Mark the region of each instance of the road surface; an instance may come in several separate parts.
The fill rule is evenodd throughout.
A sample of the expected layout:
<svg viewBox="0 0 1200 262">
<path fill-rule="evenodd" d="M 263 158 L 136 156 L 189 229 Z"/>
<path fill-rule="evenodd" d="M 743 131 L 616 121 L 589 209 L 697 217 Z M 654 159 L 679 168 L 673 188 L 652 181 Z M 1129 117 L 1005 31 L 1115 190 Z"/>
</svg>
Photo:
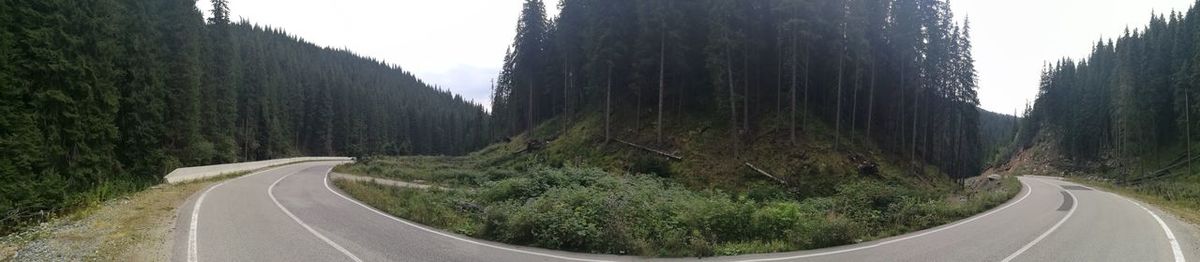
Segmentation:
<svg viewBox="0 0 1200 262">
<path fill-rule="evenodd" d="M 327 176 L 334 162 L 308 162 L 280 167 L 229 180 L 197 193 L 180 208 L 172 253 L 172 261 L 624 261 L 697 260 L 693 258 L 673 259 L 654 259 L 626 256 L 584 254 L 516 246 L 474 239 L 433 229 L 387 215 L 348 198 L 329 183 Z M 995 209 L 948 225 L 895 237 L 853 245 L 807 251 L 708 258 L 702 261 L 1186 261 L 1200 261 L 1197 230 L 1154 208 L 1116 195 L 1047 177 L 1020 177 L 1024 188 L 1014 199 Z"/>
</svg>

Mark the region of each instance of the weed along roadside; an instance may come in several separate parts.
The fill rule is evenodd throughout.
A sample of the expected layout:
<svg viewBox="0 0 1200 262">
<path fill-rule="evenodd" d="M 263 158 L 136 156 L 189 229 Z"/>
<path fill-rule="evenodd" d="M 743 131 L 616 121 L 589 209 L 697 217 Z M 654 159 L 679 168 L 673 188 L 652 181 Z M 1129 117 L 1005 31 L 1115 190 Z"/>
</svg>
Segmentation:
<svg viewBox="0 0 1200 262">
<path fill-rule="evenodd" d="M 4 237 L 0 239 L 0 261 L 167 261 L 170 257 L 171 236 L 174 229 L 176 210 L 193 194 L 217 182 L 245 174 L 245 172 L 176 184 L 163 184 L 100 203 L 83 211 L 61 217 Z"/>
<path fill-rule="evenodd" d="M 862 242 L 929 228 L 971 216 L 1006 202 L 1021 190 L 1019 183 L 1011 177 L 992 182 L 985 179 L 965 191 L 924 191 L 870 179 L 840 184 L 829 195 L 801 197 L 774 183 L 755 183 L 742 190 L 695 189 L 672 179 L 650 174 L 617 173 L 595 168 L 571 167 L 533 167 L 520 171 L 464 165 L 479 160 L 479 155 L 468 157 L 385 157 L 337 167 L 338 172 L 435 184 L 445 187 L 426 189 L 391 186 L 364 180 L 356 181 L 333 179 L 334 185 L 358 200 L 393 215 L 467 236 L 513 244 L 581 252 L 663 257 L 708 256 L 803 250 Z"/>
</svg>

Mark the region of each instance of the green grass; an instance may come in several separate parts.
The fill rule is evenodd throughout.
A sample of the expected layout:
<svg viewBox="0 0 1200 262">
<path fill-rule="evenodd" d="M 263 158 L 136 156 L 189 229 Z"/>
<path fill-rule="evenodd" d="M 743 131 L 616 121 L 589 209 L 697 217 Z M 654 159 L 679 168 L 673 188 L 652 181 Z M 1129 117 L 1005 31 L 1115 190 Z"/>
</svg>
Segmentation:
<svg viewBox="0 0 1200 262">
<path fill-rule="evenodd" d="M 1108 168 L 1071 173 L 1064 173 L 1073 181 L 1103 188 L 1107 190 L 1140 200 L 1154 205 L 1181 217 L 1188 222 L 1194 224 L 1200 224 L 1200 174 L 1189 172 L 1186 166 L 1181 166 L 1169 171 L 1169 175 L 1163 178 L 1153 179 L 1134 184 L 1118 184 L 1122 181 L 1144 177 L 1150 172 L 1159 170 L 1170 165 L 1181 157 L 1187 155 L 1187 147 L 1181 143 L 1143 154 L 1139 157 L 1124 159 L 1129 163 L 1129 167 L 1124 169 Z M 1200 166 L 1200 163 L 1194 163 L 1193 166 Z"/>
<path fill-rule="evenodd" d="M 1182 176 L 1135 185 L 1117 185 L 1110 182 L 1093 180 L 1076 177 L 1071 178 L 1072 181 L 1097 187 L 1151 204 L 1179 216 L 1191 224 L 1200 225 L 1200 176 Z"/>
<path fill-rule="evenodd" d="M 667 257 L 729 255 L 809 249 L 861 242 L 928 228 L 964 218 L 1005 202 L 1019 191 L 1019 184 L 1012 178 L 994 190 L 952 193 L 919 190 L 891 184 L 879 179 L 864 179 L 835 186 L 827 196 L 799 198 L 787 189 L 776 184 L 760 182 L 743 185 L 744 190 L 694 189 L 672 179 L 655 175 L 607 172 L 599 168 L 563 167 L 533 167 L 526 171 L 497 171 L 493 169 L 462 169 L 437 175 L 440 171 L 419 169 L 448 167 L 472 158 L 399 157 L 378 159 L 339 168 L 343 170 L 372 170 L 404 173 L 372 174 L 376 176 L 397 178 L 416 177 L 454 187 L 448 191 L 392 187 L 368 182 L 334 181 L 337 186 L 352 196 L 386 212 L 421 223 L 474 237 L 515 244 L 583 252 Z"/>
<path fill-rule="evenodd" d="M 529 135 L 523 134 L 462 157 L 367 157 L 354 164 L 336 167 L 338 172 L 437 185 L 446 188 L 430 190 L 391 187 L 370 182 L 335 181 L 336 185 L 360 200 L 395 215 L 465 235 L 508 243 L 571 251 L 665 257 L 728 255 L 810 249 L 868 241 L 928 228 L 961 219 L 1004 203 L 1019 191 L 1019 183 L 1010 178 L 981 190 L 963 188 L 934 167 L 911 164 L 911 158 L 884 152 L 862 134 L 848 132 L 836 137 L 832 127 L 811 119 L 792 141 L 785 119 L 761 119 L 741 141 L 735 155 L 726 124 L 717 117 L 689 116 L 668 118 L 661 143 L 654 136 L 653 121 L 644 121 L 641 127 L 619 120 L 613 128 L 613 137 L 680 155 L 685 159 L 677 162 L 656 154 L 604 139 L 604 121 L 594 114 L 574 117 L 570 122 L 561 117 L 542 124 Z M 788 182 L 784 186 L 744 166 L 747 161 Z M 859 174 L 858 165 L 865 162 L 877 164 L 881 172 L 872 175 Z M 526 143 L 534 139 L 549 142 L 539 150 L 525 151 Z M 616 115 L 615 119 L 630 119 L 634 116 Z"/>
</svg>

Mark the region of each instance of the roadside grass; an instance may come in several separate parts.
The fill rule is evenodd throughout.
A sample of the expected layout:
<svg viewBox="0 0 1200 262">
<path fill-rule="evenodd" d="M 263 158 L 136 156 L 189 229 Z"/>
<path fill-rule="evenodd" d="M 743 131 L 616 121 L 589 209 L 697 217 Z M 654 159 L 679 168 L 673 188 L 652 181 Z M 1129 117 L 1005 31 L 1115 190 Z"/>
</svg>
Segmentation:
<svg viewBox="0 0 1200 262">
<path fill-rule="evenodd" d="M 340 165 L 334 168 L 334 172 L 366 175 L 381 178 L 426 183 L 443 186 L 478 186 L 487 181 L 499 178 L 511 176 L 515 173 L 491 169 L 485 170 L 481 173 L 475 161 L 464 157 L 426 156 L 415 156 L 402 159 L 391 158 L 371 157 L 360 159 L 361 165 Z"/>
<path fill-rule="evenodd" d="M 1185 221 L 1194 225 L 1200 225 L 1200 174 L 1193 172 L 1199 168 L 1193 167 L 1190 171 L 1186 166 L 1174 168 L 1167 177 L 1150 180 L 1135 184 L 1118 184 L 1124 180 L 1145 177 L 1147 173 L 1153 172 L 1168 166 L 1187 155 L 1187 147 L 1181 143 L 1148 153 L 1132 160 L 1127 170 L 1111 169 L 1104 169 L 1081 173 L 1066 173 L 1072 181 L 1098 187 L 1154 205 L 1180 217 Z M 1193 166 L 1200 165 L 1200 163 L 1193 163 Z"/>
<path fill-rule="evenodd" d="M 1180 217 L 1185 221 L 1194 225 L 1200 225 L 1200 176 L 1183 176 L 1157 181 L 1153 181 L 1142 184 L 1130 186 L 1117 185 L 1111 182 L 1077 177 L 1069 177 L 1071 181 L 1099 188 L 1148 203 Z"/>
<path fill-rule="evenodd" d="M 238 175 L 228 175 L 220 178 L 213 178 L 174 185 L 166 184 L 151 187 L 145 190 L 102 202 L 80 211 L 23 230 L 0 239 L 0 260 L 37 260 L 42 259 L 70 261 L 75 260 L 100 261 L 166 261 L 170 255 L 171 232 L 178 206 L 196 192 L 220 181 Z M 14 258 L 17 252 L 23 252 L 22 257 Z"/>
<path fill-rule="evenodd" d="M 1070 163 L 1049 143 L 1038 143 L 1018 155 L 1012 163 L 1010 174 L 1035 175 L 1062 177 L 1073 182 L 1101 189 L 1150 204 L 1174 215 L 1180 217 L 1182 221 L 1195 225 L 1200 225 L 1200 174 L 1187 172 L 1186 168 L 1176 168 L 1170 176 L 1135 184 L 1120 184 L 1124 181 L 1145 177 L 1147 173 L 1164 168 L 1179 160 L 1181 155 L 1186 155 L 1188 149 L 1183 145 L 1170 146 L 1132 158 L 1122 158 L 1119 167 L 1113 167 L 1111 162 L 1106 163 L 1092 162 L 1080 166 L 1064 167 L 1059 164 Z"/>
<path fill-rule="evenodd" d="M 437 182 L 473 181 L 447 190 L 393 187 L 365 181 L 334 180 L 335 185 L 357 199 L 393 215 L 468 236 L 507 243 L 570 251 L 662 257 L 729 255 L 810 249 L 862 242 L 933 227 L 968 217 L 1006 202 L 1020 190 L 1015 178 L 1007 178 L 979 191 L 967 190 L 952 193 L 909 188 L 882 180 L 869 178 L 837 184 L 827 196 L 798 197 L 784 187 L 771 183 L 747 183 L 743 190 L 693 189 L 673 179 L 655 175 L 605 172 L 601 168 L 567 167 L 531 167 L 526 171 L 495 171 L 506 175 L 493 175 L 492 171 L 464 169 L 452 176 L 413 175 Z M 380 158 L 340 168 L 344 170 L 373 170 L 403 172 L 415 166 L 444 167 L 461 161 L 422 157 Z M 382 175 L 376 176 L 407 177 L 401 174 Z M 409 162 L 447 161 L 440 163 L 411 163 Z M 389 168 L 385 165 L 399 165 L 403 167 Z"/>
<path fill-rule="evenodd" d="M 130 193 L 111 195 L 101 192 L 118 192 L 99 189 L 100 192 L 87 194 L 86 204 L 68 213 L 56 216 L 48 221 L 27 227 L 0 238 L 0 261 L 21 260 L 44 260 L 129 261 L 167 261 L 170 255 L 171 236 L 177 208 L 193 194 L 218 182 L 245 175 L 250 172 L 239 172 L 176 184 L 161 184 Z M 23 251 L 22 258 L 13 257 Z"/>
<path fill-rule="evenodd" d="M 974 215 L 1006 202 L 1021 189 L 1015 178 L 983 182 L 987 185 L 963 187 L 932 166 L 913 164 L 911 158 L 885 152 L 864 135 L 853 132 L 839 133 L 815 119 L 799 127 L 796 139 L 791 139 L 789 119 L 775 118 L 761 119 L 739 144 L 730 143 L 727 123 L 701 115 L 671 117 L 664 125 L 664 140 L 657 141 L 651 120 L 638 126 L 633 115 L 615 115 L 620 120 L 612 129 L 612 137 L 684 157 L 679 161 L 614 141 L 605 141 L 603 119 L 594 113 L 552 119 L 532 131 L 464 156 L 364 157 L 355 163 L 336 167 L 336 172 L 441 186 L 445 188 L 430 190 L 386 186 L 368 181 L 335 180 L 335 185 L 361 201 L 399 217 L 473 237 L 508 243 L 571 251 L 661 257 L 729 255 L 811 249 L 868 241 L 933 227 Z M 749 162 L 786 182 L 782 184 L 746 167 Z M 878 172 L 861 172 L 864 163 L 878 167 Z M 544 146 L 531 150 L 525 148 L 535 140 Z"/>
</svg>

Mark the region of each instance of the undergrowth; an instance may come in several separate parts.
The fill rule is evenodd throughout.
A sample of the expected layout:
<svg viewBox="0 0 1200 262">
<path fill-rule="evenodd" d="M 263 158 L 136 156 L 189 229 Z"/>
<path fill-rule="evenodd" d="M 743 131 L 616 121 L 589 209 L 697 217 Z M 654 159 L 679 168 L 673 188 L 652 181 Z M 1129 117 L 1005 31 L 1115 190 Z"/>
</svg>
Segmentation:
<svg viewBox="0 0 1200 262">
<path fill-rule="evenodd" d="M 728 255 L 812 249 L 867 241 L 932 227 L 973 215 L 1007 201 L 1020 190 L 1015 178 L 991 182 L 1003 184 L 976 191 L 964 188 L 932 166 L 913 163 L 910 157 L 883 152 L 864 135 L 853 132 L 837 132 L 819 121 L 807 121 L 792 139 L 786 119 L 763 119 L 737 143 L 730 142 L 727 127 L 715 118 L 700 116 L 668 119 L 662 140 L 655 139 L 653 125 L 621 125 L 606 140 L 602 118 L 593 115 L 552 119 L 527 134 L 520 135 L 465 156 L 366 157 L 353 164 L 336 167 L 337 172 L 437 185 L 438 189 L 399 188 L 369 182 L 335 181 L 336 185 L 354 197 L 394 215 L 469 236 L 508 243 L 582 252 L 670 257 Z M 628 142 L 683 157 L 678 161 L 622 143 Z M 747 162 L 784 181 L 778 182 L 749 168 Z M 877 167 L 877 172 L 862 172 L 864 163 Z M 618 115 L 617 119 L 635 118 Z"/>
<path fill-rule="evenodd" d="M 786 188 L 773 183 L 751 183 L 742 191 L 734 192 L 715 189 L 696 190 L 672 180 L 654 175 L 605 172 L 597 168 L 563 167 L 535 167 L 526 172 L 463 169 L 446 172 L 447 176 L 392 173 L 384 176 L 400 178 L 415 177 L 459 187 L 443 190 L 394 187 L 367 182 L 334 181 L 338 187 L 365 203 L 397 216 L 469 236 L 508 243 L 582 252 L 670 257 L 728 255 L 809 249 L 861 242 L 932 227 L 967 217 L 1005 202 L 1019 191 L 1018 183 L 1010 178 L 997 190 L 957 194 L 912 189 L 875 179 L 864 179 L 837 185 L 828 196 L 798 198 Z M 341 168 L 345 170 L 382 170 L 405 172 L 414 166 L 443 167 L 454 161 L 444 162 L 438 158 L 417 157 L 380 159 Z"/>
</svg>

